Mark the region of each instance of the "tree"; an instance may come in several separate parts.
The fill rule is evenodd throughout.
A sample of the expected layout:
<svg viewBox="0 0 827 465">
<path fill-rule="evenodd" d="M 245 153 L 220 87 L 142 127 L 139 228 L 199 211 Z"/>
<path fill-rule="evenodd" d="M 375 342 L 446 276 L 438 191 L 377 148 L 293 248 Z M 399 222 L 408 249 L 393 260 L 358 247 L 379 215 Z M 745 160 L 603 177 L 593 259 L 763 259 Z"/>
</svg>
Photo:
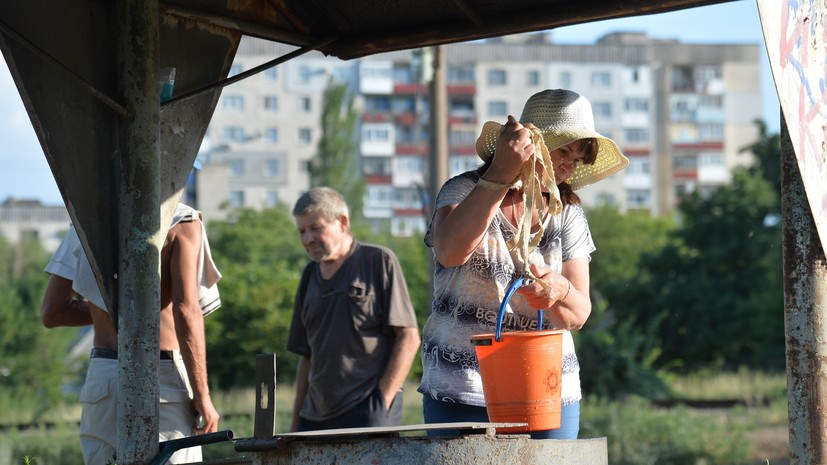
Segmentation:
<svg viewBox="0 0 827 465">
<path fill-rule="evenodd" d="M 248 209 L 234 210 L 226 221 L 210 221 L 208 233 L 215 260 L 224 277 L 219 284 L 223 307 L 205 319 L 210 380 L 223 388 L 252 386 L 255 376 L 255 355 L 259 353 L 276 353 L 279 382 L 292 382 L 298 358 L 285 350 L 295 294 L 301 272 L 308 259 L 298 239 L 292 218 L 284 206 L 259 212 Z"/>
<path fill-rule="evenodd" d="M 319 141 L 317 155 L 310 161 L 309 168 L 311 187 L 328 186 L 340 192 L 345 198 L 351 210 L 351 216 L 360 216 L 362 209 L 362 197 L 364 189 L 358 161 L 356 142 L 356 126 L 358 116 L 353 107 L 353 99 L 346 84 L 336 82 L 331 79 L 323 96 L 323 108 L 320 121 L 322 135 Z"/>
<path fill-rule="evenodd" d="M 590 264 L 590 285 L 593 304 L 592 313 L 583 329 L 575 334 L 581 368 L 581 378 L 584 392 L 608 398 L 620 398 L 633 394 L 649 397 L 663 397 L 667 390 L 666 385 L 660 378 L 654 366 L 661 351 L 649 334 L 656 329 L 652 323 L 642 326 L 636 320 L 634 307 L 628 308 L 624 300 L 619 297 L 640 273 L 641 260 L 648 254 L 657 253 L 668 244 L 675 225 L 669 218 L 654 218 L 646 212 L 629 212 L 624 214 L 608 205 L 588 211 L 590 229 L 597 248 Z"/>
<path fill-rule="evenodd" d="M 643 258 L 642 271 L 619 299 L 636 310 L 634 317 L 641 328 L 657 321 L 657 329 L 652 335 L 663 352 L 659 364 L 690 369 L 712 364 L 725 365 L 750 364 L 764 368 L 783 367 L 783 296 L 781 287 L 780 232 L 778 228 L 765 226 L 764 219 L 776 210 L 777 196 L 769 182 L 743 169 L 735 170 L 732 183 L 721 187 L 707 198 L 696 192 L 683 198 L 680 207 L 681 226 L 675 233 L 675 241 L 656 254 Z"/>
<path fill-rule="evenodd" d="M 759 134 L 758 140 L 740 149 L 740 152 L 752 152 L 756 159 L 755 164 L 750 168 L 750 172 L 760 176 L 770 182 L 775 192 L 779 193 L 779 200 L 778 211 L 780 211 L 781 169 L 780 134 L 768 134 L 766 123 L 761 120 L 755 120 L 754 123 L 758 126 Z"/>
<path fill-rule="evenodd" d="M 73 328 L 47 330 L 40 323 L 40 305 L 48 275 L 43 272 L 48 257 L 37 241 L 24 239 L 19 244 L 11 245 L 0 236 L 0 301 L 4 303 L 0 307 L 0 392 L 12 398 L 31 399 L 40 410 L 35 415 L 40 415 L 62 400 L 61 388 L 69 370 L 65 363 L 70 344 L 78 331 Z"/>
</svg>

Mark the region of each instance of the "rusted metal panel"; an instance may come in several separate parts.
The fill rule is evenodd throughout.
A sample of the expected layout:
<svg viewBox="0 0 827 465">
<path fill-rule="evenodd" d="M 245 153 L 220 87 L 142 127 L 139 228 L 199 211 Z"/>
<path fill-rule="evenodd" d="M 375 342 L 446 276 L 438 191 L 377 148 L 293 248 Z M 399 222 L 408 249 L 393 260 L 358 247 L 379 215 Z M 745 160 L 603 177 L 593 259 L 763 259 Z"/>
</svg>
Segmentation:
<svg viewBox="0 0 827 465">
<path fill-rule="evenodd" d="M 827 166 L 827 95 L 824 91 L 825 67 L 827 63 L 827 4 L 822 0 L 757 0 L 770 65 L 781 108 L 788 126 L 795 157 L 823 248 L 827 248 Z"/>
<path fill-rule="evenodd" d="M 254 421 L 254 438 L 271 438 L 276 432 L 276 354 L 256 354 L 256 403 Z"/>
<path fill-rule="evenodd" d="M 787 126 L 782 117 L 782 190 L 784 278 L 784 304 L 790 453 L 791 465 L 827 464 L 827 442 L 825 413 L 827 409 L 827 340 L 824 335 L 827 330 L 827 264 L 807 199 Z"/>
<path fill-rule="evenodd" d="M 526 436 L 500 436 L 494 437 L 477 435 L 448 438 L 411 437 L 362 439 L 327 441 L 314 441 L 310 440 L 286 442 L 281 449 L 254 453 L 253 465 L 415 465 L 477 465 L 481 464 L 584 465 L 608 465 L 607 438 L 571 440 L 534 440 Z"/>
</svg>

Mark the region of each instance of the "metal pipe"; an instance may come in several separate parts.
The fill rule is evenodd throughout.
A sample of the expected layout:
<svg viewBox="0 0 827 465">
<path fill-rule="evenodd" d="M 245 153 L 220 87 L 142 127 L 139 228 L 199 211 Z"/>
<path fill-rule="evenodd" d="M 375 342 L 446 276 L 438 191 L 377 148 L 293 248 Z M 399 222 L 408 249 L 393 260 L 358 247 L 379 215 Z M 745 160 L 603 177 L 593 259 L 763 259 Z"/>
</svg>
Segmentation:
<svg viewBox="0 0 827 465">
<path fill-rule="evenodd" d="M 822 464 L 827 462 L 827 437 L 824 433 L 827 407 L 827 341 L 823 335 L 827 327 L 827 269 L 824 252 L 807 198 L 802 177 L 783 114 L 781 120 L 782 194 L 782 219 L 784 290 L 784 306 L 790 458 L 790 465 Z"/>
<path fill-rule="evenodd" d="M 233 433 L 230 429 L 213 433 L 191 436 L 162 442 L 159 446 L 159 453 L 152 461 L 149 465 L 164 465 L 176 451 L 187 448 L 228 441 L 233 439 Z"/>
<path fill-rule="evenodd" d="M 157 80 L 160 52 L 158 0 L 124 0 L 115 3 L 117 64 L 117 85 L 119 97 L 126 105 L 127 115 L 119 121 L 118 130 L 119 141 L 114 157 L 117 192 L 117 237 L 110 240 L 118 252 L 117 299 L 109 314 L 118 327 L 117 434 L 117 457 L 119 465 L 147 464 L 158 449 L 159 439 L 159 363 L 160 251 L 163 243 L 160 208 L 160 142 L 159 91 Z"/>
<path fill-rule="evenodd" d="M 283 63 L 304 54 L 322 47 L 336 40 L 336 37 L 329 37 L 286 54 L 282 56 L 251 69 L 228 78 L 205 86 L 169 100 L 162 104 L 162 110 L 168 106 L 194 97 L 218 88 L 222 88 L 257 74 L 265 70 Z"/>
</svg>

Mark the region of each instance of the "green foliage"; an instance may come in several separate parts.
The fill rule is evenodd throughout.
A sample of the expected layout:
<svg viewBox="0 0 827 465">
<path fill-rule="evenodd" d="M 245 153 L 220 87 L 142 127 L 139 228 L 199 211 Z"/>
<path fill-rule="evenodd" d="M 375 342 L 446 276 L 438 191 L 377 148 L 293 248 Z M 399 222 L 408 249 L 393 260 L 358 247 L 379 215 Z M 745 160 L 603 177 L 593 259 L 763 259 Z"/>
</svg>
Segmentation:
<svg viewBox="0 0 827 465">
<path fill-rule="evenodd" d="M 65 356 L 76 330 L 66 329 L 46 330 L 40 323 L 40 305 L 48 274 L 42 272 L 48 258 L 37 241 L 25 240 L 16 245 L 10 245 L 0 236 L 0 303 L 0 359 L 0 392 L 7 396 L 21 396 L 28 399 L 35 399 L 42 410 L 35 414 L 35 420 L 61 399 L 60 387 L 64 377 Z"/>
<path fill-rule="evenodd" d="M 628 316 L 636 311 L 634 307 L 627 309 L 616 296 L 630 285 L 638 274 L 642 257 L 660 250 L 669 242 L 670 233 L 675 229 L 672 221 L 664 218 L 654 218 L 645 212 L 632 212 L 622 214 L 613 208 L 605 206 L 588 211 L 589 224 L 597 249 L 592 255 L 590 277 L 593 306 L 592 313 L 585 327 L 575 334 L 581 368 L 581 381 L 584 392 L 612 398 L 622 398 L 631 394 L 649 397 L 668 397 L 668 389 L 654 368 L 654 363 L 661 353 L 650 334 L 656 330 L 656 320 L 639 323 Z"/>
<path fill-rule="evenodd" d="M 743 170 L 736 170 L 731 185 L 721 187 L 708 197 L 693 193 L 683 199 L 680 210 L 683 226 L 675 233 L 675 242 L 641 261 L 642 271 L 636 278 L 635 283 L 622 293 L 619 299 L 637 307 L 632 317 L 637 324 L 645 326 L 647 322 L 658 321 L 657 329 L 652 335 L 663 352 L 660 366 L 671 364 L 693 369 L 711 364 L 749 363 L 769 368 L 783 368 L 783 297 L 781 285 L 780 232 L 778 228 L 763 226 L 764 217 L 773 212 L 777 199 L 768 182 Z"/>
<path fill-rule="evenodd" d="M 635 397 L 622 402 L 611 402 L 594 398 L 583 399 L 582 406 L 580 437 L 607 437 L 609 458 L 613 465 L 637 465 L 642 464 L 675 465 L 698 464 L 737 465 L 745 463 L 750 450 L 750 444 L 745 435 L 745 427 L 726 415 L 716 418 L 704 413 L 693 412 L 683 408 L 668 410 L 653 409 L 645 400 Z"/>
<path fill-rule="evenodd" d="M 301 272 L 308 259 L 299 241 L 292 218 L 284 207 L 258 212 L 246 209 L 234 211 L 227 221 L 211 222 L 208 231 L 215 260 L 224 277 L 219 284 L 222 300 L 222 308 L 206 318 L 206 331 L 210 380 L 222 388 L 251 386 L 255 379 L 255 355 L 259 353 L 277 353 L 278 376 L 284 383 L 294 380 L 297 357 L 285 350 L 294 297 Z"/>
<path fill-rule="evenodd" d="M 78 436 L 78 429 L 66 426 L 49 429 L 38 429 L 22 431 L 10 431 L 0 437 L 0 463 L 16 463 L 38 465 L 59 465 L 82 464 L 83 458 Z M 8 459 L 14 458 L 13 462 Z"/>
<path fill-rule="evenodd" d="M 309 170 L 311 187 L 327 186 L 337 190 L 345 197 L 350 208 L 351 216 L 356 218 L 361 216 L 364 187 L 360 171 L 356 141 L 356 125 L 358 121 L 358 115 L 353 107 L 353 97 L 349 92 L 347 83 L 336 83 L 332 78 L 324 92 L 322 104 L 323 108 L 320 121 L 322 135 L 319 141 L 317 155 L 309 162 Z"/>
<path fill-rule="evenodd" d="M 766 123 L 760 120 L 754 121 L 759 131 L 759 138 L 754 142 L 741 149 L 740 152 L 750 152 L 756 157 L 756 163 L 750 168 L 750 172 L 761 177 L 771 183 L 773 191 L 780 195 L 781 189 L 781 167 L 780 144 L 780 133 L 768 134 Z M 777 211 L 780 211 L 780 196 L 779 201 Z"/>
</svg>

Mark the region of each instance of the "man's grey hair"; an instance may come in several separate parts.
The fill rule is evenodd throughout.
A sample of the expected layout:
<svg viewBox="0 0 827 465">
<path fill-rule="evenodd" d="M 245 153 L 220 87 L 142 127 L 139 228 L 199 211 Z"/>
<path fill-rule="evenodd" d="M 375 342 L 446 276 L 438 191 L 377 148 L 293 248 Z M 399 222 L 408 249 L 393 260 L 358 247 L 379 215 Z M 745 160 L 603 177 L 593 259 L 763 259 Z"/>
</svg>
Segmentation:
<svg viewBox="0 0 827 465">
<path fill-rule="evenodd" d="M 343 196 L 335 190 L 329 187 L 317 187 L 310 190 L 299 197 L 291 213 L 294 217 L 315 212 L 319 212 L 326 221 L 331 222 L 337 220 L 342 216 L 349 217 L 349 210 L 346 202 Z"/>
</svg>

